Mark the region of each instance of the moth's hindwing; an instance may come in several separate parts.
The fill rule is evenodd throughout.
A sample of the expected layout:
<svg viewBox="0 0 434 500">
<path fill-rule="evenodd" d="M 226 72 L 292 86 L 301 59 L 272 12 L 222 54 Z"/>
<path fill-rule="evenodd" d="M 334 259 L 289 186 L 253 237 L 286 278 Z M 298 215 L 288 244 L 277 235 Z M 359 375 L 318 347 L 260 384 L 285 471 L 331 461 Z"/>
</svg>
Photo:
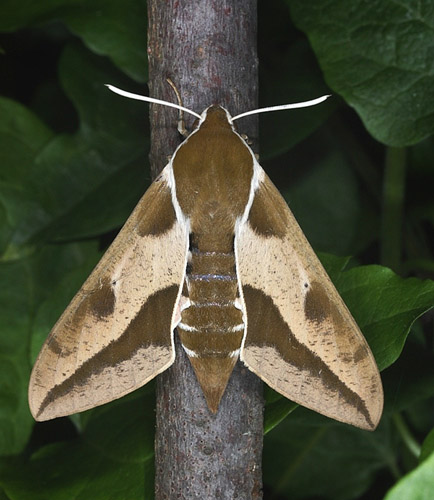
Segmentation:
<svg viewBox="0 0 434 500">
<path fill-rule="evenodd" d="M 32 413 L 36 420 L 45 420 L 82 411 L 115 399 L 143 385 L 174 362 L 173 330 L 179 320 L 179 299 L 186 266 L 188 243 L 188 231 L 185 224 L 177 218 L 173 204 L 169 179 L 169 165 L 144 195 L 113 243 L 53 328 L 38 357 L 31 376 L 29 388 L 29 402 Z"/>
<path fill-rule="evenodd" d="M 354 320 L 313 251 L 282 197 L 260 166 L 256 164 L 259 182 L 247 221 L 239 225 L 235 241 L 236 258 L 245 314 L 246 332 L 240 356 L 242 361 L 271 387 L 293 401 L 335 419 L 366 429 L 374 429 L 380 419 L 383 403 L 382 385 L 376 363 L 367 343 Z"/>
</svg>

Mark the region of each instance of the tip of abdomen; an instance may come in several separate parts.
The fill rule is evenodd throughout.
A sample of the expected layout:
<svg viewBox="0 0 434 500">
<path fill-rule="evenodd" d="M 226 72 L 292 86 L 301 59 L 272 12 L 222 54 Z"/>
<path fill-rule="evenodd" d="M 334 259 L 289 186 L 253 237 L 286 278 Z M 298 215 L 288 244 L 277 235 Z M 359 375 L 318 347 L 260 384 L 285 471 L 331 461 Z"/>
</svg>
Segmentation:
<svg viewBox="0 0 434 500">
<path fill-rule="evenodd" d="M 223 357 L 189 357 L 190 361 L 202 390 L 209 409 L 212 413 L 216 413 L 234 367 L 238 358 L 229 356 Z"/>
</svg>

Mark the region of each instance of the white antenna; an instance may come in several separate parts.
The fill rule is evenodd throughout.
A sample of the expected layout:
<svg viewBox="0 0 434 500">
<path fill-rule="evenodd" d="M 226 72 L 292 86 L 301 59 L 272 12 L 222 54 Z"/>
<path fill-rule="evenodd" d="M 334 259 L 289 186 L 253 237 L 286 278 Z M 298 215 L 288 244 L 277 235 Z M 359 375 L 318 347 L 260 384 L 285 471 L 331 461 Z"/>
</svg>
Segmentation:
<svg viewBox="0 0 434 500">
<path fill-rule="evenodd" d="M 311 100 L 297 103 L 261 108 L 242 113 L 232 118 L 232 122 L 243 117 L 250 115 L 267 112 L 308 107 L 321 103 L 332 95 L 324 95 L 324 96 Z M 104 84 L 113 92 L 128 98 L 163 105 L 175 108 L 179 110 L 184 111 L 200 119 L 202 116 L 193 111 L 178 104 L 173 103 L 157 99 L 128 92 L 120 89 L 110 84 Z"/>
<path fill-rule="evenodd" d="M 320 103 L 324 101 L 332 95 L 324 95 L 324 96 L 311 100 L 297 103 L 267 107 L 249 111 L 238 115 L 232 118 L 232 122 L 238 119 L 246 116 L 255 114 L 259 113 L 291 109 L 301 108 L 313 106 Z"/>
<path fill-rule="evenodd" d="M 110 84 L 105 84 L 111 91 L 125 97 L 132 99 L 163 105 L 187 112 L 200 119 L 202 117 L 195 112 L 177 104 L 157 99 L 128 92 L 120 89 Z"/>
</svg>

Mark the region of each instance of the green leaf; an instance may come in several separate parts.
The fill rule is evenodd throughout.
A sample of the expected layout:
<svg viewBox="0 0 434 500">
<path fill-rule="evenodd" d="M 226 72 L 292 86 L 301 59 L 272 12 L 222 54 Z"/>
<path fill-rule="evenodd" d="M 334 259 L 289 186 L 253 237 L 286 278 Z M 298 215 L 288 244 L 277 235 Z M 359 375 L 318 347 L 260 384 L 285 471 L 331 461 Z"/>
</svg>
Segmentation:
<svg viewBox="0 0 434 500">
<path fill-rule="evenodd" d="M 432 408 L 428 399 L 434 395 L 434 372 L 432 368 L 434 364 L 434 354 L 427 346 L 425 340 L 419 340 L 413 330 L 399 358 L 395 363 L 382 373 L 383 384 L 385 393 L 385 403 L 384 414 L 393 414 L 406 410 L 406 416 L 411 420 L 412 428 L 425 432 L 432 424 Z M 421 407 L 426 401 L 427 409 Z M 418 422 L 422 421 L 422 425 Z"/>
<path fill-rule="evenodd" d="M 290 46 L 287 52 L 276 61 L 276 65 L 271 71 L 264 69 L 261 73 L 261 106 L 268 106 L 298 102 L 315 98 L 328 93 L 328 89 L 324 83 L 311 51 L 306 42 L 303 40 Z M 261 160 L 272 158 L 287 151 L 308 136 L 327 120 L 336 107 L 337 101 L 333 98 L 324 103 L 310 108 L 259 114 Z"/>
<path fill-rule="evenodd" d="M 82 414 L 81 417 L 85 422 L 83 434 L 83 439 L 87 442 L 114 459 L 128 461 L 140 461 L 152 459 L 154 454 L 155 400 L 154 382 L 141 389 L 136 391 L 124 398 L 91 410 L 88 416 Z M 112 432 L 107 432 L 107 424 L 111 426 Z"/>
<path fill-rule="evenodd" d="M 322 251 L 343 254 L 350 253 L 359 234 L 360 221 L 362 217 L 362 208 L 355 174 L 348 166 L 345 159 L 341 153 L 337 151 L 321 157 L 304 171 L 302 176 L 288 188 L 286 198 L 298 221 L 313 247 Z"/>
<path fill-rule="evenodd" d="M 106 405 L 101 412 L 90 413 L 84 434 L 68 442 L 46 445 L 41 448 L 29 459 L 5 460 L 0 463 L 0 484 L 8 495 L 15 500 L 45 500 L 49 498 L 59 500 L 81 499 L 108 500 L 143 498 L 153 498 L 153 461 L 154 395 L 140 396 L 142 397 L 125 398 L 121 401 Z M 55 425 L 55 421 L 38 425 L 50 427 Z"/>
<path fill-rule="evenodd" d="M 275 401 L 271 403 L 267 403 L 264 414 L 264 434 L 266 434 L 272 430 L 290 415 L 293 411 L 297 409 L 299 405 L 281 396 Z"/>
<path fill-rule="evenodd" d="M 401 479 L 388 493 L 385 497 L 385 500 L 431 500 L 433 496 L 434 486 L 434 455 L 432 452 L 431 455 L 427 458 L 414 470 Z"/>
<path fill-rule="evenodd" d="M 338 266 L 336 262 L 337 257 L 321 255 L 322 261 L 327 271 L 331 262 L 332 270 L 330 276 L 363 332 L 375 356 L 380 370 L 384 369 L 390 365 L 399 357 L 410 329 L 416 319 L 433 307 L 434 303 L 434 281 L 411 278 L 403 279 L 387 268 L 374 265 L 356 267 L 338 274 L 334 271 Z"/>
<path fill-rule="evenodd" d="M 348 500 L 359 497 L 369 487 L 379 470 L 393 462 L 396 445 L 391 438 L 390 429 L 388 423 L 382 423 L 378 429 L 372 433 L 334 422 L 301 407 L 275 429 L 266 435 L 264 446 L 263 464 L 265 482 L 284 498 L 298 499 L 307 498 L 327 498 L 335 500 Z"/>
<path fill-rule="evenodd" d="M 13 236 L 20 221 L 27 218 L 31 214 L 34 221 L 43 218 L 43 209 L 26 191 L 26 187 L 22 183 L 22 179 L 26 178 L 34 169 L 34 162 L 40 152 L 53 137 L 53 133 L 35 116 L 22 105 L 6 98 L 0 98 L 0 158 L 2 169 L 0 184 L 0 196 L 2 220 L 0 238 L 0 252 L 4 252 Z"/>
<path fill-rule="evenodd" d="M 66 23 L 74 33 L 81 37 L 86 45 L 98 55 L 109 56 L 120 69 L 132 78 L 139 82 L 145 82 L 147 78 L 147 68 L 146 45 L 147 9 L 145 0 L 124 0 L 120 2 L 116 0 L 94 0 L 90 2 L 84 2 L 69 10 L 65 18 Z"/>
<path fill-rule="evenodd" d="M 266 434 L 276 427 L 280 423 L 291 413 L 296 409 L 299 405 L 283 397 L 275 391 L 266 385 L 264 385 L 264 393 L 266 402 L 264 416 L 264 434 Z"/>
<path fill-rule="evenodd" d="M 11 0 L 3 0 L 0 5 L 0 31 L 12 31 L 29 26 L 37 26 L 43 23 L 57 22 L 61 20 L 96 54 L 109 57 L 120 69 L 132 78 L 141 82 L 145 82 L 147 70 L 146 47 L 146 36 L 147 16 L 145 0 L 125 0 L 121 2 L 114 0 L 94 0 L 90 2 L 71 0 L 43 0 L 36 2 L 22 2 Z"/>
<path fill-rule="evenodd" d="M 434 428 L 428 435 L 425 439 L 422 446 L 420 458 L 420 462 L 422 462 L 432 455 L 434 451 Z"/>
<path fill-rule="evenodd" d="M 77 108 L 80 120 L 80 130 L 74 135 L 63 134 L 55 136 L 44 128 L 31 113 L 20 108 L 21 120 L 16 121 L 17 150 L 19 137 L 25 145 L 32 144 L 13 156 L 5 164 L 4 181 L 0 187 L 0 194 L 10 226 L 7 256 L 16 256 L 26 252 L 26 247 L 52 239 L 58 240 L 93 236 L 117 227 L 123 223 L 146 187 L 144 166 L 146 162 L 144 147 L 146 133 L 142 107 L 109 92 L 103 85 L 114 71 L 104 62 L 79 48 L 70 47 L 64 53 L 60 63 L 60 76 L 67 93 Z M 13 120 L 13 114 L 19 106 L 7 101 L 0 119 L 0 145 L 2 152 L 9 150 L 8 140 L 10 136 L 8 128 Z M 40 137 L 39 142 L 33 137 Z"/>
<path fill-rule="evenodd" d="M 431 3 L 414 0 L 398 3 L 392 0 L 376 0 L 368 2 L 361 0 L 333 0 L 326 2 L 322 0 L 286 0 L 296 25 L 306 33 L 322 68 L 327 82 L 333 91 L 341 95 L 350 106 L 354 107 L 368 130 L 377 140 L 392 146 L 404 146 L 414 144 L 431 135 L 434 130 L 434 74 L 431 62 L 434 48 L 434 37 L 432 31 L 434 16 Z"/>
</svg>

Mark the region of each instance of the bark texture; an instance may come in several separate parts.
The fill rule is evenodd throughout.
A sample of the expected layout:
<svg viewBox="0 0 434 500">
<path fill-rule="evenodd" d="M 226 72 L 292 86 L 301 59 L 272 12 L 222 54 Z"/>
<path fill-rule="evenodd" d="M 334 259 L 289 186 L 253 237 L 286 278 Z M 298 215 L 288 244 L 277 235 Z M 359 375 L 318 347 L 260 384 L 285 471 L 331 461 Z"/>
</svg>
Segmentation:
<svg viewBox="0 0 434 500">
<path fill-rule="evenodd" d="M 210 413 L 189 362 L 180 345 L 176 339 L 177 356 L 174 365 L 157 379 L 157 425 L 155 446 L 156 458 L 156 499 L 241 499 L 262 499 L 261 461 L 263 428 L 263 408 L 261 381 L 239 362 L 235 368 L 216 416 Z M 149 27 L 148 32 L 149 84 L 151 96 L 174 102 L 176 98 L 166 79 L 170 77 L 179 90 L 185 106 L 199 113 L 211 104 L 221 103 L 233 115 L 257 107 L 256 0 L 148 0 Z M 154 177 L 159 173 L 181 140 L 177 130 L 177 110 L 155 105 L 151 107 L 151 165 Z M 247 134 L 254 144 L 257 137 L 257 119 L 248 117 L 237 122 L 239 132 Z M 195 119 L 186 114 L 187 129 Z"/>
</svg>

